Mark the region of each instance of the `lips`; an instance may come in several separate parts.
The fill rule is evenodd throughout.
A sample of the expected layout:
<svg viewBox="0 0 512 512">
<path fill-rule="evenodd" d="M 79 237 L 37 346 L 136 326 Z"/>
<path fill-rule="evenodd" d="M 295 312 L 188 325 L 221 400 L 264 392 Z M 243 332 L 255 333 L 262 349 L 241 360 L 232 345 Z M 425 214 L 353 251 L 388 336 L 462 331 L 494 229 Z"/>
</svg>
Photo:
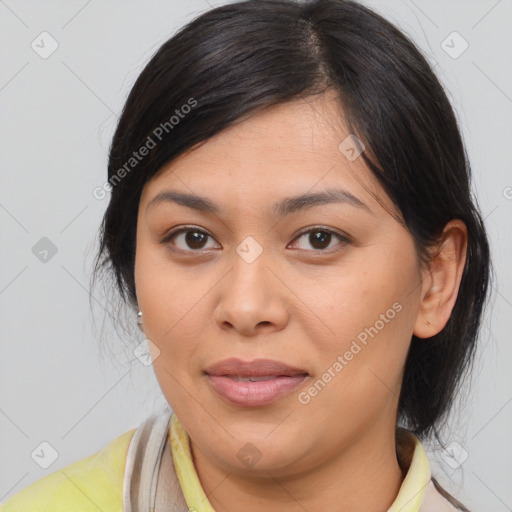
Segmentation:
<svg viewBox="0 0 512 512">
<path fill-rule="evenodd" d="M 281 376 L 290 377 L 300 375 L 306 375 L 308 372 L 303 369 L 287 365 L 278 361 L 267 359 L 258 359 L 246 362 L 235 358 L 231 358 L 219 362 L 207 368 L 204 372 L 212 376 L 228 376 L 242 378 L 242 379 L 264 377 L 276 377 Z"/>
<path fill-rule="evenodd" d="M 239 359 L 228 359 L 210 366 L 205 372 L 211 386 L 217 395 L 230 404 L 241 407 L 260 407 L 271 403 L 293 392 L 309 375 L 305 370 L 287 365 L 278 361 L 261 359 L 245 362 Z"/>
</svg>

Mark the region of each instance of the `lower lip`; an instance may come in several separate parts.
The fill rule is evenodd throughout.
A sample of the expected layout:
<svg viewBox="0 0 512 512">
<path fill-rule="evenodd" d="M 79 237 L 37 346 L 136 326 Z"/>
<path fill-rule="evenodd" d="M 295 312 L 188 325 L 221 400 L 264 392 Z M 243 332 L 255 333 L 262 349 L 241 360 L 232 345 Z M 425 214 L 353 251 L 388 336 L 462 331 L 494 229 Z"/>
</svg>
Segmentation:
<svg viewBox="0 0 512 512">
<path fill-rule="evenodd" d="M 269 380 L 261 381 L 238 381 L 226 376 L 216 376 L 208 375 L 209 380 L 213 388 L 219 395 L 230 403 L 238 406 L 253 407 L 263 406 L 271 403 L 287 395 L 297 388 L 305 379 L 307 375 L 288 376 L 280 376 Z"/>
</svg>

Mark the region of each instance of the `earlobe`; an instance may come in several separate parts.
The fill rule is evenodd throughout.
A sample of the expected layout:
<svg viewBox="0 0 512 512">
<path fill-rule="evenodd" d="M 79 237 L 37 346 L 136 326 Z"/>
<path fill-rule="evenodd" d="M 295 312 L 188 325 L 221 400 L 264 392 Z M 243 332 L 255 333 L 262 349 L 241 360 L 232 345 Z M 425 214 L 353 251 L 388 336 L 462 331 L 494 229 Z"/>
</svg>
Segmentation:
<svg viewBox="0 0 512 512">
<path fill-rule="evenodd" d="M 439 333 L 445 326 L 450 316 L 456 301 L 466 260 L 467 242 L 467 228 L 461 220 L 455 219 L 446 224 L 438 244 L 433 252 L 431 261 L 423 277 L 419 309 L 413 333 L 417 338 L 429 338 Z"/>
</svg>

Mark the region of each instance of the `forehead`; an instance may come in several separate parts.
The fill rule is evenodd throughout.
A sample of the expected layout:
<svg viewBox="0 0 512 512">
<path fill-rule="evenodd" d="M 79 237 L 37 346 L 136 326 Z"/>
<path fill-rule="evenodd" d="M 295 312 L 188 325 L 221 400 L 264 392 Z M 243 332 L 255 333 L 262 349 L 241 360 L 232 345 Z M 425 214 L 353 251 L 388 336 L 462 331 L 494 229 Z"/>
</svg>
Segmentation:
<svg viewBox="0 0 512 512">
<path fill-rule="evenodd" d="M 357 197 L 363 198 L 365 203 L 373 203 L 376 210 L 382 208 L 371 194 L 377 195 L 390 208 L 394 208 L 391 201 L 368 169 L 362 157 L 348 158 L 346 146 L 352 144 L 353 136 L 347 129 L 339 103 L 334 96 L 326 94 L 272 106 L 224 130 L 213 137 L 184 153 L 165 166 L 146 184 L 141 201 L 147 203 L 157 194 L 168 187 L 185 192 L 219 199 L 219 201 L 258 202 L 274 202 L 280 198 L 328 189 L 343 188 Z"/>
</svg>

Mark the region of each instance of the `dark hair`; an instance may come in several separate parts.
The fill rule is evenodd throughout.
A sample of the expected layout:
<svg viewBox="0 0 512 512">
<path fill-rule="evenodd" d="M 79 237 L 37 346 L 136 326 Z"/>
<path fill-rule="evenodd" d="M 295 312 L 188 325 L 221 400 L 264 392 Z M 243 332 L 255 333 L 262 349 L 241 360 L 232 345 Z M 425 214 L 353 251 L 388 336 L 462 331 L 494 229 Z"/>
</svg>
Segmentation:
<svg viewBox="0 0 512 512">
<path fill-rule="evenodd" d="M 126 101 L 109 151 L 108 176 L 113 189 L 100 231 L 100 245 L 93 276 L 107 269 L 125 303 L 136 308 L 134 271 L 137 213 L 142 187 L 163 166 L 187 150 L 266 107 L 320 94 L 329 89 L 336 92 L 349 128 L 367 146 L 362 155 L 369 168 L 402 214 L 403 222 L 415 241 L 419 261 L 424 263 L 448 220 L 461 218 L 468 230 L 467 258 L 458 295 L 450 320 L 440 333 L 425 341 L 413 336 L 406 361 L 398 409 L 398 420 L 420 437 L 434 433 L 448 413 L 461 381 L 471 365 L 491 275 L 489 246 L 483 222 L 470 188 L 471 170 L 456 118 L 446 94 L 422 53 L 395 26 L 365 6 L 349 0 L 249 0 L 216 7 L 191 21 L 160 47 L 139 76 Z M 143 144 L 156 138 L 155 132 L 166 137 L 119 180 L 119 171 Z"/>
</svg>

